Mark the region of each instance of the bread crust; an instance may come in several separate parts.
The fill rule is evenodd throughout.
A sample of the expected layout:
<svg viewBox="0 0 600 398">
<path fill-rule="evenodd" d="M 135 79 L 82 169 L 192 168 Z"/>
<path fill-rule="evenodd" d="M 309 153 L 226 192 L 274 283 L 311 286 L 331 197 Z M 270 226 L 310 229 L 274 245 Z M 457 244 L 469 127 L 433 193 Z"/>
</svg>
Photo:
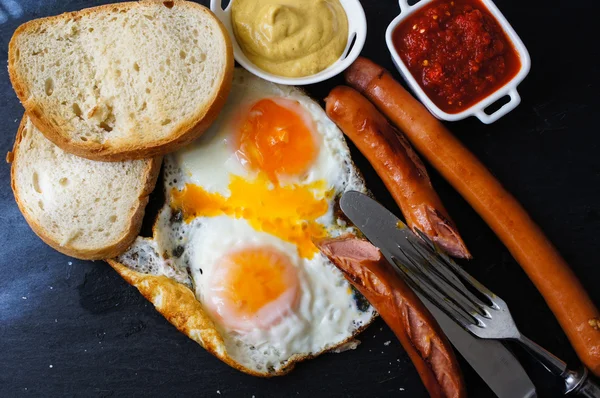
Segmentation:
<svg viewBox="0 0 600 398">
<path fill-rule="evenodd" d="M 62 245 L 51 237 L 32 215 L 28 213 L 19 193 L 16 182 L 16 171 L 19 161 L 19 148 L 22 138 L 22 133 L 27 121 L 26 114 L 22 119 L 19 126 L 12 152 L 7 155 L 7 160 L 11 162 L 11 185 L 16 202 L 25 219 L 33 231 L 47 244 L 56 250 L 64 254 L 77 258 L 87 260 L 99 260 L 114 257 L 124 252 L 131 244 L 135 239 L 141 228 L 146 206 L 149 200 L 149 196 L 154 189 L 158 178 L 162 161 L 162 157 L 157 157 L 146 160 L 146 167 L 143 174 L 144 184 L 140 197 L 138 198 L 137 205 L 129 217 L 129 225 L 125 232 L 120 239 L 110 246 L 94 249 L 85 250 L 73 248 L 70 244 Z"/>
<path fill-rule="evenodd" d="M 332 351 L 350 342 L 371 323 L 375 316 L 367 323 L 355 331 L 352 336 L 336 345 L 316 353 L 308 355 L 295 355 L 290 358 L 287 365 L 279 370 L 261 373 L 244 367 L 230 357 L 227 353 L 224 342 L 213 322 L 203 309 L 202 305 L 196 298 L 192 290 L 185 286 L 165 276 L 158 276 L 140 273 L 132 270 L 114 259 L 109 259 L 105 261 L 113 268 L 131 285 L 137 288 L 144 297 L 154 305 L 157 311 L 180 331 L 196 342 L 213 355 L 230 366 L 249 375 L 266 378 L 285 375 L 291 371 L 297 363 L 316 357 L 323 353 Z"/>
<path fill-rule="evenodd" d="M 164 155 L 174 151 L 190 143 L 202 135 L 216 118 L 224 105 L 231 88 L 234 67 L 233 48 L 228 32 L 220 20 L 207 8 L 199 4 L 187 1 L 179 0 L 168 2 L 152 0 L 144 1 L 109 4 L 26 22 L 17 28 L 10 41 L 8 55 L 8 66 L 9 76 L 14 89 L 27 114 L 35 126 L 51 141 L 66 152 L 92 160 L 117 162 L 118 161 L 146 159 Z M 218 90 L 207 106 L 200 109 L 188 120 L 183 121 L 179 126 L 169 137 L 157 140 L 150 145 L 126 145 L 115 147 L 90 141 L 84 142 L 74 142 L 45 118 L 39 102 L 31 96 L 26 84 L 15 66 L 16 62 L 16 38 L 20 35 L 32 30 L 49 21 L 77 18 L 109 9 L 130 9 L 142 3 L 171 3 L 175 6 L 195 8 L 207 14 L 215 20 L 223 35 L 226 45 L 226 64 Z M 61 124 L 68 124 L 63 120 Z"/>
</svg>

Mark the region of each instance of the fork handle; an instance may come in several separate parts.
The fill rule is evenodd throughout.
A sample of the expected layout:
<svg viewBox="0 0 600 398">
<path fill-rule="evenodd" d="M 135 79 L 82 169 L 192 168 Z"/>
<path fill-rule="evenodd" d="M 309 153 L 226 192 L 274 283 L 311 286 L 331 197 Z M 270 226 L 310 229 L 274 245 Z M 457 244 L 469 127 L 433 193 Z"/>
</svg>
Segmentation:
<svg viewBox="0 0 600 398">
<path fill-rule="evenodd" d="M 590 398 L 600 398 L 600 388 L 594 381 L 589 378 L 589 373 L 587 368 L 583 367 L 581 371 L 577 372 L 571 371 L 567 371 L 565 376 L 563 376 L 565 380 L 565 385 L 571 385 L 573 389 L 566 391 L 565 395 L 566 394 L 576 394 L 583 397 Z"/>
<path fill-rule="evenodd" d="M 564 380 L 564 391 L 565 395 L 576 394 L 588 398 L 600 398 L 600 387 L 594 381 L 590 379 L 588 370 L 584 367 L 579 371 L 568 370 L 566 363 L 522 334 L 516 340 L 526 347 L 529 352 L 552 373 L 560 377 Z"/>
<path fill-rule="evenodd" d="M 525 336 L 521 334 L 516 340 L 523 345 L 524 345 L 527 350 L 552 373 L 558 376 L 562 376 L 568 372 L 566 363 L 536 343 Z"/>
</svg>

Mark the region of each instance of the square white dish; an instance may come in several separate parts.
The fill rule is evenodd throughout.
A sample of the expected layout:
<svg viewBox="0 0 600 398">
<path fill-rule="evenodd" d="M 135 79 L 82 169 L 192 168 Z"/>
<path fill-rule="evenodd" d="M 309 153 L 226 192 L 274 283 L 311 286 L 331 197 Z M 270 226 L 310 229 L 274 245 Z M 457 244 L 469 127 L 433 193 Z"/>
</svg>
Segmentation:
<svg viewBox="0 0 600 398">
<path fill-rule="evenodd" d="M 515 31 L 494 3 L 490 0 L 479 0 L 494 17 L 506 34 L 517 52 L 521 63 L 521 67 L 514 77 L 504 85 L 481 100 L 461 112 L 452 114 L 443 111 L 433 102 L 421 87 L 401 58 L 394 45 L 392 39 L 393 32 L 406 18 L 431 2 L 433 0 L 421 0 L 413 5 L 409 5 L 407 0 L 399 0 L 400 14 L 391 22 L 386 31 L 386 43 L 395 65 L 398 70 L 418 98 L 428 109 L 431 113 L 439 119 L 449 121 L 456 121 L 464 119 L 470 116 L 476 116 L 482 123 L 491 124 L 517 107 L 521 100 L 517 88 L 530 71 L 531 65 L 530 56 L 524 44 Z M 503 97 L 509 95 L 509 101 L 491 114 L 486 113 L 485 109 Z"/>
</svg>

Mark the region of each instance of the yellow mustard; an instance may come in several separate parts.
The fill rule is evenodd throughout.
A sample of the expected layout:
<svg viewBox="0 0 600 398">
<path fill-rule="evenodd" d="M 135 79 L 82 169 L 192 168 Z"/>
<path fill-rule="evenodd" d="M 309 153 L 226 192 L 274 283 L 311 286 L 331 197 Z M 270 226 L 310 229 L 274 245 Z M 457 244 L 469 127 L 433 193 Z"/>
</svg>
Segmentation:
<svg viewBox="0 0 600 398">
<path fill-rule="evenodd" d="M 342 54 L 346 46 L 348 37 L 348 21 L 345 11 L 338 0 L 233 0 L 231 17 L 234 33 L 241 48 L 250 61 L 260 68 L 270 73 L 287 77 L 302 77 L 315 74 L 325 69 L 336 61 Z"/>
</svg>

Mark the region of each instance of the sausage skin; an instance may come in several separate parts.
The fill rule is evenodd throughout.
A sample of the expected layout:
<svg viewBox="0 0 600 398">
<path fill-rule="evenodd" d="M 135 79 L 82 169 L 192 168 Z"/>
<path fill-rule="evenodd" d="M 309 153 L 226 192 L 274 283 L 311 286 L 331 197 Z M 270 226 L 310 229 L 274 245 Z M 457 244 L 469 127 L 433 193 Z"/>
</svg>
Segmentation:
<svg viewBox="0 0 600 398">
<path fill-rule="evenodd" d="M 416 148 L 465 199 L 487 223 L 522 267 L 540 292 L 555 315 L 581 360 L 596 376 L 600 376 L 600 313 L 566 262 L 518 202 L 499 182 L 476 157 L 395 80 L 385 69 L 365 58 L 359 58 L 345 73 L 346 81 L 371 100 L 409 139 Z"/>
<path fill-rule="evenodd" d="M 346 86 L 338 86 L 331 91 L 325 100 L 327 114 L 353 142 L 374 168 L 400 208 L 410 228 L 422 231 L 450 255 L 461 258 L 471 258 L 470 254 L 432 185 L 424 165 L 405 138 L 391 126 L 385 118 L 370 101 L 355 90 Z"/>
<path fill-rule="evenodd" d="M 367 241 L 348 235 L 337 238 L 329 238 L 314 242 L 322 252 L 341 270 L 348 281 L 371 303 L 395 334 L 410 357 L 431 397 L 461 398 L 466 396 L 462 375 L 452 348 L 435 320 L 420 300 L 391 267 L 379 250 Z"/>
</svg>

